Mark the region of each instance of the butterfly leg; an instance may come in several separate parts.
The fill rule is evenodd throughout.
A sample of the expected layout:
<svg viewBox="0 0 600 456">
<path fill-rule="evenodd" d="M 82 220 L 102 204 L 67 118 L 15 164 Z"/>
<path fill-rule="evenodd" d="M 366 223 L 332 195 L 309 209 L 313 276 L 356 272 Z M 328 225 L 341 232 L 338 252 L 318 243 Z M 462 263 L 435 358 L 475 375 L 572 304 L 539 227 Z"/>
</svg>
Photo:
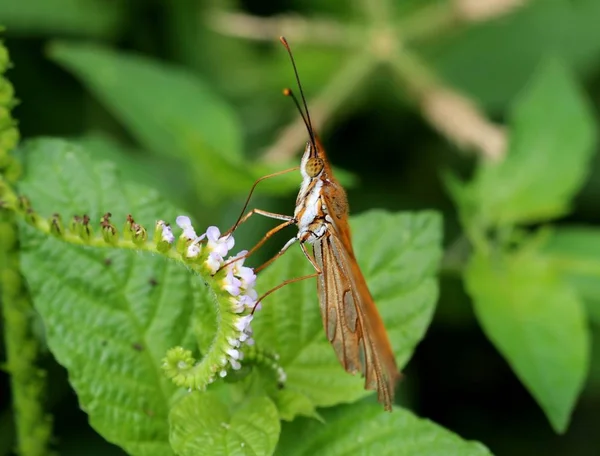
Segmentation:
<svg viewBox="0 0 600 456">
<path fill-rule="evenodd" d="M 311 274 L 286 280 L 280 284 L 263 294 L 257 301 L 252 312 L 253 314 L 260 302 L 266 297 L 275 291 L 289 284 L 312 278 L 317 277 L 322 273 L 315 260 L 310 254 L 306 248 L 305 243 L 301 241 L 300 245 L 303 252 L 306 257 L 315 269 L 315 272 Z M 257 272 L 269 265 L 278 258 L 293 244 L 299 239 L 297 238 L 291 238 L 276 255 L 255 270 Z"/>
<path fill-rule="evenodd" d="M 222 265 L 218 270 L 221 270 L 229 265 L 234 262 L 239 260 L 243 258 L 247 258 L 257 250 L 273 235 L 286 227 L 294 224 L 295 220 L 291 217 L 284 222 L 278 225 L 267 232 L 260 241 L 256 244 L 247 252 L 243 255 L 238 256 L 227 262 Z M 253 210 L 262 215 L 264 211 Z M 252 214 L 252 211 L 248 214 Z"/>
<path fill-rule="evenodd" d="M 307 275 L 286 280 L 282 282 L 282 283 L 271 289 L 258 298 L 251 313 L 253 314 L 257 307 L 263 299 L 279 289 L 289 284 L 316 277 L 321 273 L 315 272 L 314 273 Z"/>
<path fill-rule="evenodd" d="M 289 247 L 299 240 L 295 237 L 293 238 L 292 238 L 281 248 L 279 252 L 260 266 L 256 268 L 255 269 L 256 274 L 257 273 L 268 266 L 278 258 L 286 251 L 287 251 Z"/>
<path fill-rule="evenodd" d="M 317 264 L 315 259 L 307 250 L 304 242 L 301 242 L 300 245 L 303 252 L 305 256 L 314 268 L 318 275 L 322 273 L 322 271 Z"/>
<path fill-rule="evenodd" d="M 296 171 L 300 168 L 297 166 L 292 168 L 291 168 L 270 174 L 262 177 L 256 180 L 252 186 L 238 219 L 234 225 L 224 234 L 227 235 L 233 233 L 241 223 L 245 222 L 253 213 L 265 212 L 256 210 L 250 212 L 244 216 L 244 214 L 248 206 L 251 197 L 256 187 L 261 181 L 274 177 L 288 173 L 294 171 Z M 271 215 L 262 214 L 268 217 Z M 278 217 L 271 217 L 274 218 L 280 218 Z"/>
</svg>

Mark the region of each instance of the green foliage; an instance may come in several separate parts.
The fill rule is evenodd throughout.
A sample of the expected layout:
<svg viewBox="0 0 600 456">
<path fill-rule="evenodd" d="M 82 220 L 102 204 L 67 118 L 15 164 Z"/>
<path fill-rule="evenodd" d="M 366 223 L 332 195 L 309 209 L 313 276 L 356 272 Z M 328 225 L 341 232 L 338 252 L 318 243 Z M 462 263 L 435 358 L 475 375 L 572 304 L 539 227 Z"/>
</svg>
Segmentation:
<svg viewBox="0 0 600 456">
<path fill-rule="evenodd" d="M 497 454 L 577 453 L 581 429 L 597 418 L 587 416 L 598 396 L 598 332 L 600 328 L 600 231 L 597 227 L 600 160 L 596 154 L 598 93 L 599 1 L 467 2 L 448 0 L 298 2 L 285 6 L 268 1 L 206 7 L 205 2 L 140 2 L 88 0 L 0 0 L 0 22 L 14 46 L 14 79 L 22 102 L 18 111 L 25 136 L 56 134 L 76 139 L 40 139 L 26 142 L 11 156 L 20 134 L 10 111 L 17 105 L 12 84 L 0 79 L 0 210 L 0 246 L 0 286 L 4 343 L 13 399 L 13 424 L 0 409 L 0 453 L 9 448 L 14 427 L 19 456 L 47 454 L 52 426 L 44 410 L 44 373 L 36 364 L 39 346 L 65 368 L 79 404 L 100 436 L 131 454 L 287 455 L 292 454 L 491 454 L 482 444 L 462 440 L 457 434 L 484 439 Z M 383 319 L 402 371 L 434 319 L 431 337 L 409 366 L 397 401 L 444 421 L 457 435 L 398 406 L 384 414 L 361 378 L 344 373 L 324 333 L 313 279 L 292 284 L 268 296 L 252 321 L 256 346 L 242 346 L 241 369 L 234 369 L 229 333 L 240 332 L 225 274 L 208 274 L 203 260 L 186 257 L 190 243 L 182 236 L 172 246 L 154 226 L 158 218 L 172 222 L 181 212 L 165 201 L 176 201 L 204 224 L 233 223 L 245 196 L 257 178 L 298 164 L 294 155 L 307 139 L 305 124 L 279 89 L 295 85 L 289 58 L 273 37 L 282 32 L 290 39 L 315 128 L 335 164 L 349 169 L 335 174 L 345 184 L 360 173 L 360 187 L 349 192 L 355 252 Z M 566 433 L 577 400 L 583 398 L 572 432 L 547 448 L 525 401 L 488 401 L 486 391 L 508 396 L 506 369 L 481 341 L 477 324 L 540 407 L 556 433 Z M 248 207 L 291 214 L 298 172 L 262 181 Z M 257 289 L 264 293 L 286 280 L 313 272 L 297 245 L 258 276 Z M 263 235 L 269 221 L 254 217 L 235 233 L 238 250 Z M 63 406 L 66 384 L 50 367 L 48 407 Z M 95 444 L 62 445 L 80 431 L 74 428 L 56 438 L 61 454 L 82 454 Z M 245 264 L 259 264 L 287 240 L 279 233 Z M 483 152 L 467 179 L 470 163 L 454 154 L 452 143 Z M 447 276 L 441 286 L 442 310 L 433 318 L 439 292 L 436 276 L 439 262 Z M 442 260 L 442 216 L 423 207 L 441 208 L 450 246 Z M 445 184 L 457 207 L 451 210 L 436 178 L 446 169 Z M 505 139 L 508 147 L 493 161 L 487 146 Z M 0 46 L 0 71 L 11 68 L 4 48 Z M 120 226 L 129 213 L 144 227 Z M 509 420 L 500 410 L 499 402 L 511 405 Z M 417 128 L 419 115 L 434 128 Z M 584 452 L 593 446 L 591 435 L 581 446 Z"/>
<path fill-rule="evenodd" d="M 550 61 L 541 67 L 513 108 L 508 155 L 501 163 L 481 163 L 472 181 L 464 186 L 451 177 L 447 182 L 461 212 L 462 221 L 477 247 L 465 274 L 466 287 L 474 302 L 477 317 L 487 335 L 540 405 L 556 432 L 564 432 L 588 371 L 590 337 L 586 316 L 580 296 L 585 289 L 573 281 L 590 281 L 571 270 L 568 263 L 563 271 L 554 256 L 577 254 L 577 245 L 561 237 L 560 232 L 550 242 L 544 254 L 539 251 L 541 240 L 523 234 L 513 228 L 514 224 L 548 220 L 567 213 L 573 197 L 584 182 L 596 138 L 593 116 L 572 77 L 558 61 Z M 496 230 L 497 238 L 489 239 L 485 233 L 490 229 Z M 576 236 L 577 242 L 586 242 L 583 237 Z"/>
<path fill-rule="evenodd" d="M 525 249 L 517 254 L 495 257 L 476 254 L 472 257 L 465 276 L 467 289 L 474 301 L 476 314 L 487 336 L 509 362 L 516 374 L 540 404 L 554 428 L 559 432 L 564 432 L 588 371 L 590 336 L 582 304 L 572 287 L 565 283 L 547 261 L 536 252 Z"/>
<path fill-rule="evenodd" d="M 72 246 L 23 225 L 22 238 L 22 264 L 36 307 L 44 323 L 48 345 L 56 359 L 67 369 L 81 406 L 89 415 L 91 425 L 108 440 L 121 446 L 132 454 L 149 455 L 170 455 L 168 441 L 168 411 L 176 387 L 161 373 L 160 361 L 171 346 L 193 342 L 189 317 L 194 308 L 193 292 L 194 280 L 183 268 L 159 258 L 137 253 Z M 68 221 L 72 215 L 87 213 L 92 220 L 98 220 L 104 212 L 111 211 L 116 220 L 132 213 L 142 223 L 152 227 L 157 216 L 172 220 L 178 214 L 151 191 L 121 183 L 114 167 L 105 163 L 94 164 L 81 148 L 59 140 L 45 139 L 28 143 L 21 152 L 27 159 L 25 173 L 19 188 L 37 205 L 59 213 Z"/>
<path fill-rule="evenodd" d="M 22 456 L 35 456 L 47 454 L 52 432 L 52 417 L 45 412 L 42 401 L 46 394 L 45 371 L 37 365 L 42 346 L 34 336 L 32 303 L 21 274 L 16 217 L 12 213 L 0 212 L 0 312 L 6 359 L 1 368 L 10 374 L 13 410 L 15 415 L 16 447 Z M 18 179 L 20 172 L 18 164 L 10 152 L 16 147 L 20 135 L 11 111 L 16 104 L 13 87 L 3 74 L 10 65 L 8 51 L 0 41 L 0 198 L 5 198 L 10 184 Z"/>
<path fill-rule="evenodd" d="M 553 265 L 586 303 L 589 316 L 596 325 L 600 325 L 600 231 L 596 228 L 588 226 L 565 226 L 554 229 L 543 246 L 544 254 L 548 256 Z"/>
<path fill-rule="evenodd" d="M 69 245 L 22 224 L 23 266 L 37 309 L 45 325 L 48 344 L 55 358 L 68 369 L 70 381 L 93 427 L 110 441 L 118 444 L 133 454 L 168 454 L 167 415 L 171 424 L 170 441 L 176 454 L 216 454 L 227 449 L 228 454 L 271 454 L 279 434 L 279 416 L 290 421 L 297 415 L 316 416 L 315 407 L 353 402 L 366 394 L 362 380 L 345 374 L 324 335 L 312 280 L 290 286 L 263 303 L 264 308 L 256 315 L 254 327 L 257 344 L 278 352 L 287 380 L 284 390 L 275 389 L 272 381 L 263 380 L 257 397 L 238 403 L 234 389 L 222 399 L 210 393 L 193 393 L 176 401 L 176 390 L 160 373 L 160 358 L 168 348 L 177 345 L 189 346 L 209 328 L 189 318 L 196 309 L 213 305 L 192 275 L 183 268 L 159 258 L 119 251 Z M 429 324 L 437 295 L 435 273 L 440 256 L 441 222 L 436 213 L 395 214 L 375 210 L 352 219 L 357 253 L 387 326 L 400 366 L 406 362 Z M 174 219 L 176 213 L 153 193 L 135 185 L 122 184 L 113 165 L 93 162 L 82 148 L 60 140 L 42 139 L 25 144 L 20 154 L 26 158 L 26 172 L 18 188 L 39 206 L 52 208 L 66 219 L 87 209 L 92 221 L 110 209 L 115 220 L 130 212 L 143 224 L 151 225 L 156 218 Z M 284 278 L 300 275 L 310 266 L 297 249 L 278 260 L 278 265 L 261 274 L 260 283 L 265 290 L 281 282 Z M 210 320 L 213 312 L 201 311 Z"/>
<path fill-rule="evenodd" d="M 500 163 L 487 162 L 480 165 L 474 177 L 462 194 L 467 210 L 472 211 L 467 217 L 480 223 L 484 227 L 543 221 L 565 214 L 568 210 L 572 198 L 586 178 L 596 139 L 596 131 L 587 101 L 583 97 L 572 76 L 562 64 L 554 59 L 541 66 L 516 103 L 511 111 L 510 140 L 507 157 Z"/>
<path fill-rule="evenodd" d="M 0 0 L 0 23 L 12 30 L 17 30 L 20 34 L 31 35 L 50 34 L 55 33 L 69 35 L 77 35 L 95 37 L 109 37 L 115 34 L 123 24 L 126 2 L 120 0 L 108 2 L 100 0 L 29 0 L 21 2 L 14 2 L 10 0 Z"/>
<path fill-rule="evenodd" d="M 396 456 L 429 454 L 433 455 L 482 456 L 492 454 L 482 444 L 462 440 L 458 436 L 427 420 L 418 418 L 408 410 L 397 408 L 390 414 L 382 414 L 379 406 L 369 402 L 364 401 L 324 411 L 325 424 L 305 419 L 301 419 L 284 426 L 280 442 L 276 454 L 288 456 L 314 454 L 330 456 L 353 454 L 369 455 L 371 454 Z"/>
<path fill-rule="evenodd" d="M 50 46 L 50 56 L 81 79 L 138 140 L 146 148 L 154 153 L 185 160 L 192 168 L 192 173 L 189 177 L 196 184 L 198 197 L 213 202 L 225 194 L 246 192 L 255 179 L 268 173 L 269 166 L 245 164 L 242 155 L 242 134 L 239 122 L 231 108 L 212 91 L 209 86 L 198 77 L 179 68 L 168 66 L 141 56 L 116 52 L 99 46 L 58 42 Z M 288 177 L 288 187 L 297 185 L 296 180 Z M 282 190 L 283 176 L 274 189 Z"/>
<path fill-rule="evenodd" d="M 508 17 L 481 23 L 441 40 L 432 40 L 424 44 L 423 51 L 426 56 L 450 84 L 468 93 L 488 108 L 497 111 L 506 107 L 520 91 L 540 63 L 540 59 L 548 55 L 554 55 L 584 74 L 589 73 L 595 64 L 599 50 L 600 34 L 594 20 L 600 13 L 600 4 L 594 0 L 546 0 L 529 2 L 524 7 Z"/>
<path fill-rule="evenodd" d="M 280 433 L 280 424 L 276 406 L 266 397 L 257 397 L 249 398 L 231 410 L 215 394 L 209 393 L 203 394 L 193 393 L 185 396 L 172 408 L 169 419 L 171 423 L 170 442 L 176 453 L 183 456 L 241 455 L 272 455 Z"/>
</svg>

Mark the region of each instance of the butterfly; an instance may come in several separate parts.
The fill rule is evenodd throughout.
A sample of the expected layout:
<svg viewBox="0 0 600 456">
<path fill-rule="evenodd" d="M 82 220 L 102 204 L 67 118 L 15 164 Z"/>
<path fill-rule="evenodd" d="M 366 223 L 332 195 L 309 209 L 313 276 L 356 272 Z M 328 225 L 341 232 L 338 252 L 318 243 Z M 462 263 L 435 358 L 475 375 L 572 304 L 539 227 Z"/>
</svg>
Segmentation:
<svg viewBox="0 0 600 456">
<path fill-rule="evenodd" d="M 317 277 L 317 291 L 325 332 L 343 368 L 351 374 L 361 373 L 365 378 L 365 388 L 377 391 L 378 399 L 387 411 L 392 409 L 395 387 L 401 376 L 396 365 L 394 354 L 382 320 L 354 254 L 348 220 L 349 209 L 346 192 L 336 179 L 322 144 L 314 131 L 291 49 L 285 38 L 281 36 L 280 40 L 287 50 L 291 60 L 303 103 L 304 111 L 291 89 L 285 89 L 283 93 L 293 99 L 306 126 L 309 136 L 299 167 L 302 177 L 302 181 L 293 217 L 255 209 L 239 219 L 230 232 L 254 214 L 282 220 L 281 224 L 269 231 L 247 255 L 251 254 L 275 233 L 290 225 L 296 225 L 299 231 L 274 257 L 256 269 L 257 272 L 270 264 L 281 255 L 292 245 L 298 242 L 304 254 L 314 267 L 315 273 L 285 281 L 259 298 L 259 302 L 276 290 L 290 283 L 313 277 Z M 250 194 L 261 180 L 298 169 L 297 167 L 266 176 L 255 182 Z M 313 246 L 313 256 L 307 249 L 306 244 Z M 242 212 L 246 210 L 250 195 Z"/>
</svg>

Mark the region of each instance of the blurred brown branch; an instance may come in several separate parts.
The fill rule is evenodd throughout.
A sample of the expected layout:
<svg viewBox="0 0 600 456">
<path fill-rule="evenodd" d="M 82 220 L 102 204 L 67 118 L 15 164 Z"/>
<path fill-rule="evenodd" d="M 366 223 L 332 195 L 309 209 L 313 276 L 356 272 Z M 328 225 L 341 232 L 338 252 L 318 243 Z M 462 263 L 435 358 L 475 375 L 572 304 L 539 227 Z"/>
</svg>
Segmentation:
<svg viewBox="0 0 600 456">
<path fill-rule="evenodd" d="M 367 25 L 347 24 L 324 19 L 285 15 L 263 18 L 235 12 L 215 11 L 208 20 L 209 26 L 221 34 L 247 39 L 274 42 L 281 34 L 298 43 L 315 43 L 353 49 L 356 56 L 338 71 L 316 99 L 310 100 L 311 116 L 315 127 L 319 132 L 371 71 L 380 64 L 391 66 L 401 81 L 400 86 L 410 94 L 424 117 L 434 128 L 460 148 L 473 149 L 489 160 L 500 160 L 505 154 L 507 140 L 504 128 L 489 121 L 471 100 L 447 87 L 414 51 L 406 47 L 405 41 L 435 33 L 457 23 L 483 21 L 508 13 L 525 4 L 528 0 L 454 0 L 425 8 L 414 15 L 415 20 L 408 19 L 399 30 L 392 27 L 388 2 L 361 0 L 358 5 L 369 20 Z M 263 155 L 264 161 L 284 161 L 292 157 L 301 147 L 307 136 L 302 120 L 299 116 L 294 122 L 284 129 L 276 142 Z"/>
<path fill-rule="evenodd" d="M 507 143 L 506 130 L 501 126 L 490 122 L 471 100 L 454 91 L 442 88 L 438 88 L 427 93 L 420 101 L 422 113 L 429 123 L 449 140 L 462 149 L 475 149 L 486 159 L 499 162 L 505 154 Z"/>
<path fill-rule="evenodd" d="M 521 7 L 531 0 L 454 0 L 455 11 L 461 19 L 472 22 L 477 22 L 489 20 L 512 12 L 519 7 Z"/>
<path fill-rule="evenodd" d="M 311 42 L 323 44 L 342 46 L 349 46 L 352 41 L 352 37 L 357 35 L 344 25 L 333 21 L 313 18 L 309 20 L 299 15 L 284 15 L 269 17 L 258 17 L 242 13 L 221 11 L 215 11 L 209 17 L 207 24 L 215 31 L 224 35 L 260 41 L 276 41 L 280 35 L 285 35 L 290 41 L 304 43 Z"/>
</svg>

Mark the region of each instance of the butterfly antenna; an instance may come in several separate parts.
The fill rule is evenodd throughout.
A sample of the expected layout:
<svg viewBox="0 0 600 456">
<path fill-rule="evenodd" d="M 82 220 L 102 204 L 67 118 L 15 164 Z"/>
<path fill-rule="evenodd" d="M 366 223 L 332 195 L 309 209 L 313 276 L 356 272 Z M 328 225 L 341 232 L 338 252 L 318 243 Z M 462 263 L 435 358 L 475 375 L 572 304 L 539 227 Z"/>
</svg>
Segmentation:
<svg viewBox="0 0 600 456">
<path fill-rule="evenodd" d="M 301 107 L 297 98 L 290 88 L 286 88 L 283 90 L 283 94 L 288 97 L 292 98 L 300 114 L 309 134 L 312 143 L 313 139 L 311 127 Z"/>
<path fill-rule="evenodd" d="M 316 143 L 314 134 L 314 130 L 312 124 L 306 100 L 300 80 L 296 64 L 290 47 L 284 36 L 280 36 L 280 40 L 286 49 L 290 58 L 293 68 L 295 76 L 300 93 L 306 116 L 302 116 L 307 127 L 310 138 L 316 151 Z M 295 97 L 290 89 L 284 89 L 284 95 L 292 97 L 296 105 L 302 114 L 299 103 L 296 97 Z"/>
</svg>

